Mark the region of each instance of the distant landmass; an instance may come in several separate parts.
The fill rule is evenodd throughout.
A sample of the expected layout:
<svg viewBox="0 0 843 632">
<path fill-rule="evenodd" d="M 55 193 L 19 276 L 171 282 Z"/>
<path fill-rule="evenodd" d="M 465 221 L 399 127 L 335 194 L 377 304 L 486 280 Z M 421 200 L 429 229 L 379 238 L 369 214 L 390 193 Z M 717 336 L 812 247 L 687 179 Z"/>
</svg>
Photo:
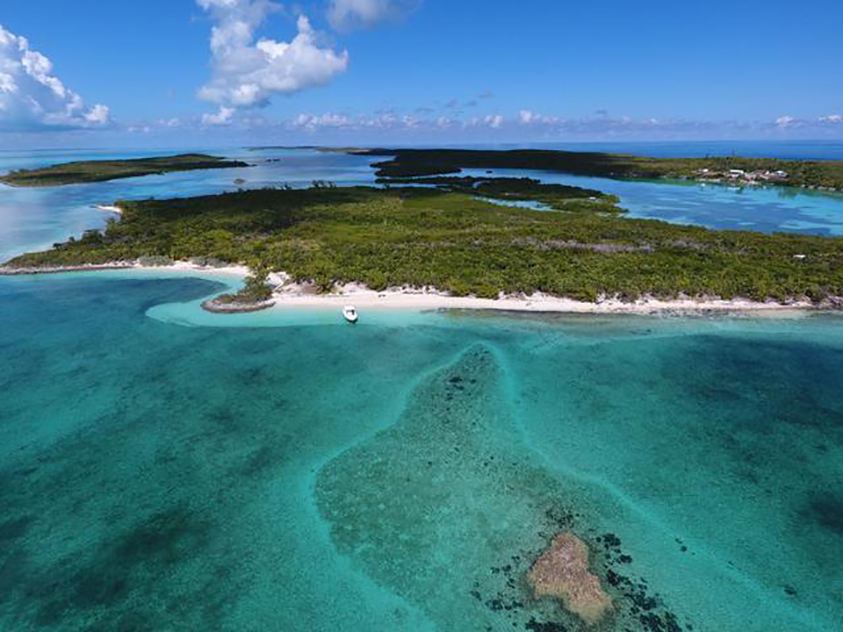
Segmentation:
<svg viewBox="0 0 843 632">
<path fill-rule="evenodd" d="M 69 162 L 41 168 L 15 170 L 0 178 L 0 182 L 11 186 L 26 187 L 43 187 L 105 181 L 117 179 L 151 175 L 159 175 L 171 172 L 207 169 L 237 168 L 248 167 L 248 163 L 226 159 L 209 155 L 192 153 L 171 156 L 121 160 L 100 160 Z"/>
<path fill-rule="evenodd" d="M 353 152 L 390 158 L 375 165 L 381 178 L 414 177 L 457 173 L 464 169 L 502 169 L 541 170 L 588 176 L 628 179 L 653 179 L 668 178 L 753 185 L 773 184 L 821 190 L 843 190 L 843 161 L 783 160 L 772 158 L 745 158 L 737 156 L 719 156 L 688 158 L 657 158 L 627 154 L 528 149 L 522 150 L 412 149 L 368 149 Z"/>
</svg>

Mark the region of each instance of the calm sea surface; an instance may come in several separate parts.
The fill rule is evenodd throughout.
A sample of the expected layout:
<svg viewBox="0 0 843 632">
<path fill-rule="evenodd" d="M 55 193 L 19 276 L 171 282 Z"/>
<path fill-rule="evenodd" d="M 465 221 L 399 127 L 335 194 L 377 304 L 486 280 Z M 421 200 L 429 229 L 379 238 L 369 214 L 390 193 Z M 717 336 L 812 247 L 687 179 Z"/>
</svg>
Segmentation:
<svg viewBox="0 0 843 632">
<path fill-rule="evenodd" d="M 203 313 L 197 302 L 231 280 L 190 278 L 167 272 L 148 274 L 109 272 L 0 280 L 0 630 L 569 630 L 587 629 L 556 604 L 531 598 L 523 574 L 556 531 L 573 530 L 592 546 L 592 563 L 615 602 L 605 630 L 826 631 L 838 629 L 843 609 L 843 318 L 820 315 L 796 318 L 531 316 L 400 312 L 363 313 L 359 327 L 346 327 L 334 312 L 301 310 L 225 317 Z M 45 190 L 0 189 L 0 235 L 5 253 L 20 252 L 102 223 L 109 215 L 87 207 L 122 197 L 170 196 L 229 190 L 238 176 L 248 184 L 372 181 L 367 160 L 332 154 L 275 152 L 252 159 L 282 158 L 249 170 L 195 173 Z M 4 168 L 68 159 L 68 154 L 2 154 Z M 718 215 L 708 207 L 693 217 Z"/>
</svg>

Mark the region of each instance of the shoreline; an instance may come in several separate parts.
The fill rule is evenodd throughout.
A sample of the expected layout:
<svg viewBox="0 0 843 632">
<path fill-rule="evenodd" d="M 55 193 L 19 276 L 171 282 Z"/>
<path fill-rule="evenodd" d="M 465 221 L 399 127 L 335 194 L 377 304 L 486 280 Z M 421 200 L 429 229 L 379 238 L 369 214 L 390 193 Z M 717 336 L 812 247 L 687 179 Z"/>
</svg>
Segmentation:
<svg viewBox="0 0 843 632">
<path fill-rule="evenodd" d="M 375 291 L 361 284 L 354 283 L 338 286 L 329 294 L 319 294 L 305 284 L 291 283 L 287 275 L 282 272 L 270 274 L 269 281 L 275 288 L 271 300 L 274 304 L 260 306 L 262 310 L 271 311 L 292 308 L 311 308 L 342 309 L 345 305 L 352 304 L 359 309 L 398 310 L 432 310 L 443 309 L 522 312 L 533 313 L 612 314 L 643 315 L 681 313 L 718 313 L 741 312 L 765 313 L 843 311 L 843 297 L 830 297 L 819 304 L 804 299 L 785 302 L 757 301 L 741 298 L 726 300 L 717 297 L 661 299 L 645 296 L 634 301 L 626 301 L 616 298 L 601 298 L 596 303 L 543 294 L 527 296 L 502 296 L 496 299 L 448 295 L 431 288 L 391 288 L 381 291 Z M 124 271 L 132 272 L 177 273 L 200 276 L 211 275 L 232 275 L 242 281 L 250 272 L 247 266 L 206 267 L 182 261 L 166 266 L 151 266 L 133 262 L 119 262 L 38 268 L 11 268 L 0 266 L 0 276 L 15 276 L 51 274 L 74 272 Z"/>
<path fill-rule="evenodd" d="M 115 213 L 122 216 L 123 212 L 122 208 L 116 205 L 105 205 L 99 204 L 101 205 L 94 205 L 93 208 L 100 211 L 112 213 Z"/>
<path fill-rule="evenodd" d="M 534 313 L 585 314 L 621 314 L 638 315 L 711 312 L 720 313 L 740 312 L 771 313 L 822 311 L 839 311 L 843 305 L 843 300 L 836 304 L 816 305 L 807 300 L 784 303 L 752 301 L 745 299 L 724 300 L 715 298 L 699 299 L 683 298 L 666 300 L 649 297 L 631 301 L 609 298 L 588 302 L 543 294 L 521 297 L 508 296 L 495 299 L 450 296 L 430 290 L 391 289 L 379 292 L 355 285 L 341 287 L 339 292 L 327 295 L 306 294 L 293 290 L 273 293 L 275 305 L 268 309 L 303 308 L 326 308 L 339 309 L 352 303 L 357 309 L 408 310 L 426 310 L 445 309 Z"/>
</svg>

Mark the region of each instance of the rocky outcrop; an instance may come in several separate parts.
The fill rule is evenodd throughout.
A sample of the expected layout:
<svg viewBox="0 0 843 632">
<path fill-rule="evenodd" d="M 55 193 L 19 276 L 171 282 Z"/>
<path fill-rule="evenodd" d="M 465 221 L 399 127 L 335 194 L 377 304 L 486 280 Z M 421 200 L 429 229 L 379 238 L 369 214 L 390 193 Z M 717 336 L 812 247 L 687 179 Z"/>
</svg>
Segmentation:
<svg viewBox="0 0 843 632">
<path fill-rule="evenodd" d="M 589 551 L 587 545 L 573 533 L 563 532 L 554 538 L 549 548 L 545 550 L 535 562 L 528 572 L 527 579 L 536 597 L 553 597 L 561 600 L 567 610 L 577 615 L 590 625 L 599 623 L 612 607 L 611 597 L 603 590 L 599 577 L 589 571 Z"/>
<path fill-rule="evenodd" d="M 271 308 L 276 304 L 274 300 L 250 302 L 239 302 L 235 301 L 227 302 L 223 302 L 212 299 L 202 303 L 201 306 L 204 310 L 214 313 L 226 314 L 255 312 Z"/>
</svg>

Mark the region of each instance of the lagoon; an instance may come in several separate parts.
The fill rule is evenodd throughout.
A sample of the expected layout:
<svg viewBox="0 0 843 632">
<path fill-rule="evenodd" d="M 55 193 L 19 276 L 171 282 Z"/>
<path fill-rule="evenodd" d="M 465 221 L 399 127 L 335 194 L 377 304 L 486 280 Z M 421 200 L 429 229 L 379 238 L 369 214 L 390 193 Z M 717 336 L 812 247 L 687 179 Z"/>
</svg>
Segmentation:
<svg viewBox="0 0 843 632">
<path fill-rule="evenodd" d="M 0 627 L 11 629 L 351 629 L 462 630 L 467 618 L 482 629 L 529 629 L 530 622 L 556 621 L 575 631 L 584 627 L 553 603 L 532 601 L 520 578 L 553 531 L 571 527 L 593 545 L 595 566 L 646 587 L 633 590 L 619 582 L 613 629 L 649 630 L 635 613 L 636 603 L 653 604 L 648 613 L 699 630 L 830 630 L 843 614 L 841 587 L 843 446 L 843 323 L 838 316 L 772 318 L 532 317 L 464 312 L 391 315 L 353 328 L 334 321 L 276 315 L 276 322 L 198 322 L 174 308 L 221 288 L 220 281 L 93 273 L 0 280 L 0 346 L 4 361 L 0 399 L 1 515 Z M 620 541 L 617 550 L 601 547 L 608 534 Z"/>
</svg>

